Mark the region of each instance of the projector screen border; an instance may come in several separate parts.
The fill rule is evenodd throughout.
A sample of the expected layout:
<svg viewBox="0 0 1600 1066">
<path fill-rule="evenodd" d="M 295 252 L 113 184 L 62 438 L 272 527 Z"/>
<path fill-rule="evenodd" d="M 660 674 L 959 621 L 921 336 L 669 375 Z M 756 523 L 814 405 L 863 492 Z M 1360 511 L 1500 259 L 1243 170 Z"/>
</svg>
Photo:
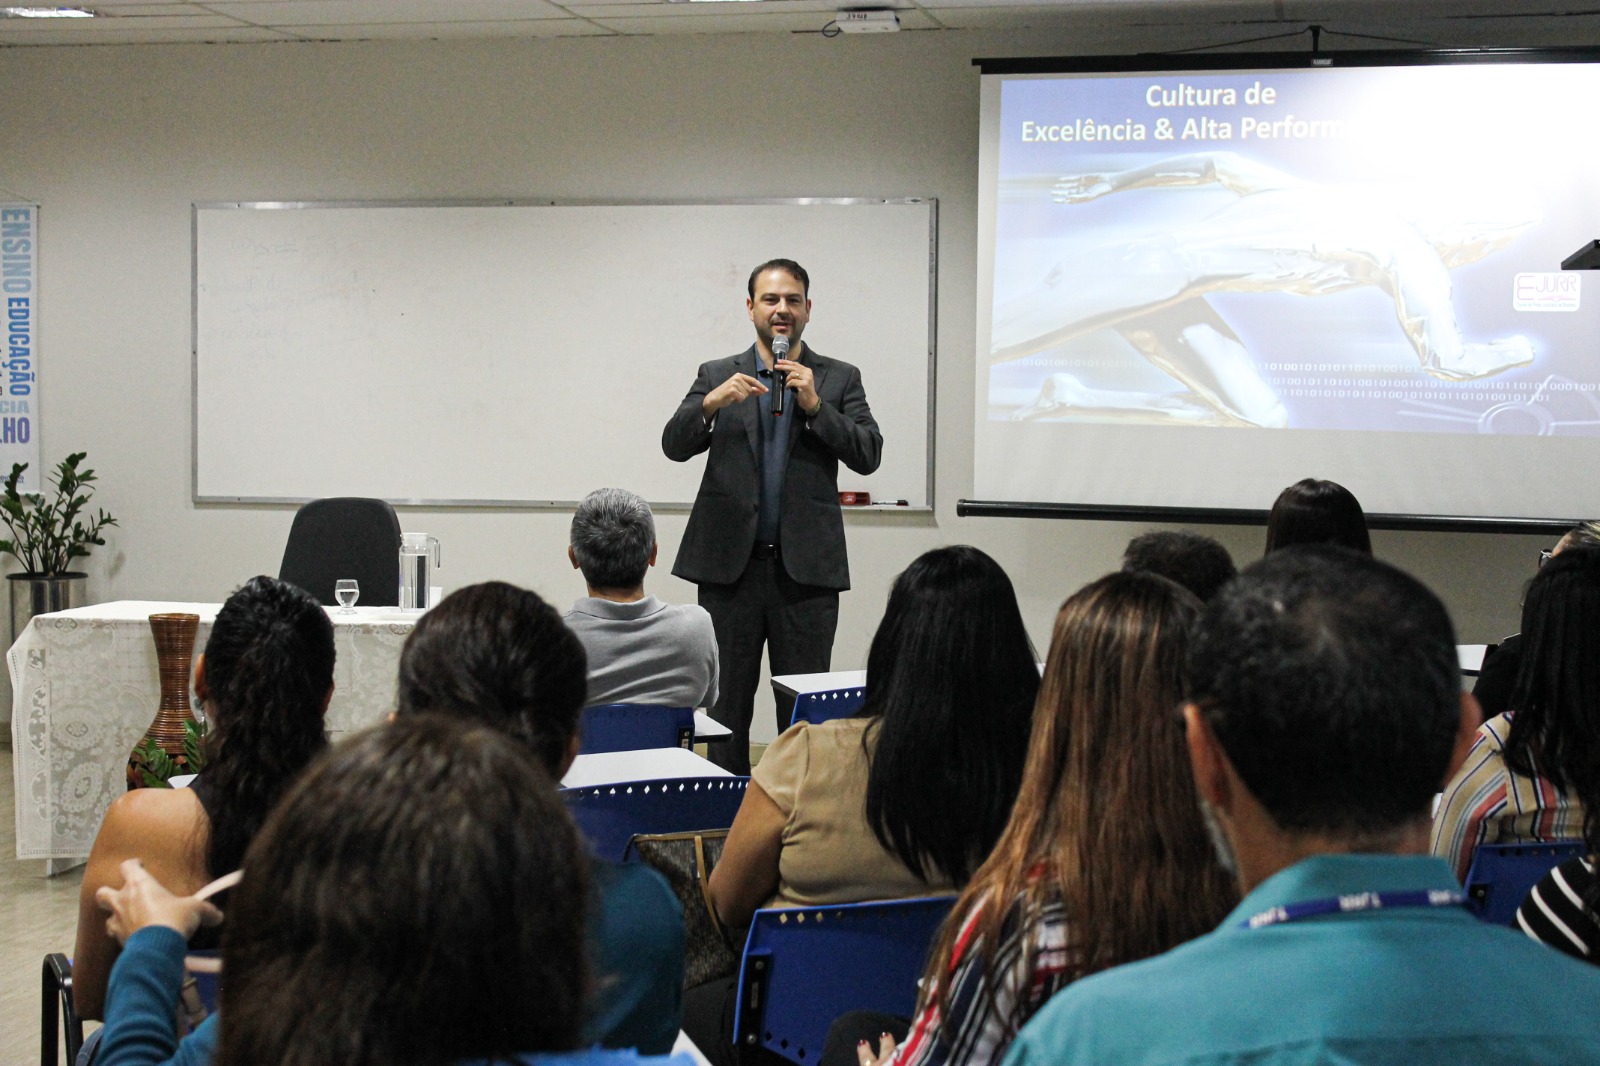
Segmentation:
<svg viewBox="0 0 1600 1066">
<path fill-rule="evenodd" d="M 975 500 L 959 499 L 956 505 L 957 517 L 1030 518 L 1223 525 L 1266 526 L 1269 511 L 1265 509 L 1233 509 L 1064 504 Z M 1512 534 L 1561 534 L 1579 525 L 1580 519 L 1565 520 L 1368 513 L 1365 518 L 1369 528 L 1383 530 Z"/>
<path fill-rule="evenodd" d="M 1150 73 L 1166 70 L 1199 71 L 1225 71 L 1241 69 L 1321 69 L 1372 66 L 1399 66 L 1513 62 L 1560 62 L 1593 63 L 1600 59 L 1600 48 L 1589 46 L 1563 47 L 1489 48 L 1402 50 L 1297 51 L 1293 52 L 1143 53 L 1117 55 L 973 58 L 971 62 L 984 75 L 1111 73 Z"/>
</svg>

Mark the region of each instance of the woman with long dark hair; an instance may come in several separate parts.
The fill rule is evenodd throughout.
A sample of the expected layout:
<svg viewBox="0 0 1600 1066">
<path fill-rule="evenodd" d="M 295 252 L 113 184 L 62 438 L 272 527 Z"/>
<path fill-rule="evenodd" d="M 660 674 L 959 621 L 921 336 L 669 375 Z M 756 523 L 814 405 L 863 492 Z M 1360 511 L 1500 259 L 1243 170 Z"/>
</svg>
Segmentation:
<svg viewBox="0 0 1600 1066">
<path fill-rule="evenodd" d="M 1510 699 L 1521 664 L 1523 635 L 1519 632 L 1504 637 L 1484 658 L 1472 692 L 1486 721 L 1511 708 Z M 1585 521 L 1568 530 L 1549 551 L 1541 551 L 1538 564 L 1540 568 L 1567 549 L 1581 547 L 1600 548 L 1600 522 Z"/>
<path fill-rule="evenodd" d="M 1199 603 L 1185 589 L 1154 575 L 1124 572 L 1107 575 L 1070 597 L 1059 610 L 1037 706 L 1022 784 L 1010 819 L 993 852 L 970 880 L 935 943 L 909 1036 L 894 1056 L 896 1066 L 999 1062 L 1022 1024 L 1055 992 L 1077 978 L 1162 952 L 1215 927 L 1238 901 L 1237 883 L 1216 858 L 1196 803 L 1182 727 L 1174 712 L 1181 699 L 1181 668 Z"/>
<path fill-rule="evenodd" d="M 724 924 L 741 928 L 759 906 L 829 904 L 947 892 L 963 885 L 987 856 L 1010 814 L 1021 776 L 1039 673 L 1011 582 L 996 561 L 974 547 L 952 546 L 924 553 L 897 577 L 868 655 L 866 697 L 858 716 L 811 725 L 798 722 L 769 747 L 758 765 L 709 883 L 710 896 Z M 715 1062 L 731 1035 L 717 1020 L 732 983 L 692 991 L 686 1004 L 685 1028 Z"/>
<path fill-rule="evenodd" d="M 1433 825 L 1432 852 L 1452 863 L 1459 879 L 1466 876 L 1477 844 L 1586 838 L 1593 849 L 1600 841 L 1595 819 L 1600 813 L 1600 548 L 1570 546 L 1541 567 L 1530 586 L 1522 609 L 1522 657 L 1508 701 L 1512 709 L 1486 720 L 1464 764 L 1446 787 Z"/>
<path fill-rule="evenodd" d="M 811 905 L 924 894 L 962 886 L 987 855 L 1010 813 L 1020 778 L 1039 672 L 1010 580 L 994 560 L 974 547 L 954 546 L 927 552 L 897 578 L 868 654 L 866 697 L 857 716 L 814 725 L 799 722 L 769 747 L 757 768 L 709 888 L 722 921 L 737 928 L 761 905 Z"/>
<path fill-rule="evenodd" d="M 585 948 L 586 870 L 580 839 L 550 778 L 530 749 L 496 729 L 426 713 L 377 727 L 337 747 L 285 798 L 246 855 L 242 880 L 227 906 L 221 1010 L 184 1043 L 178 1061 L 234 1066 L 246 1063 L 439 1066 L 470 1062 L 617 1065 L 646 1061 L 630 1051 L 582 1050 L 583 1007 L 593 985 Z M 129 944 L 113 978 L 113 1012 L 101 1050 L 107 1066 L 155 1063 L 177 1051 L 171 1024 L 185 938 L 209 914 L 205 904 L 169 896 L 135 868 L 126 889 L 101 895 L 114 928 Z"/>
<path fill-rule="evenodd" d="M 1582 554 L 1589 578 L 1581 594 L 1568 596 L 1568 614 L 1560 640 L 1563 646 L 1562 662 L 1549 664 L 1540 677 L 1530 677 L 1525 701 L 1533 706 L 1556 703 L 1580 704 L 1591 711 L 1578 722 L 1564 722 L 1557 728 L 1547 728 L 1551 749 L 1560 761 L 1560 780 L 1584 813 L 1584 855 L 1561 863 L 1537 884 L 1517 912 L 1517 924 L 1529 936 L 1600 966 L 1600 878 L 1594 868 L 1600 852 L 1600 719 L 1600 625 L 1600 596 L 1595 589 L 1600 548 L 1590 546 L 1577 553 L 1570 543 L 1563 553 Z M 1595 522 L 1583 527 L 1594 536 Z M 1557 561 L 1552 557 L 1543 569 L 1553 568 Z"/>
<path fill-rule="evenodd" d="M 1269 513 L 1265 554 L 1298 544 L 1335 544 L 1370 555 L 1372 550 L 1364 513 L 1357 499 L 1347 488 L 1332 481 L 1307 478 L 1293 484 L 1281 492 Z"/>
<path fill-rule="evenodd" d="M 326 612 L 308 592 L 262 575 L 247 582 L 221 606 L 195 670 L 195 692 L 204 705 L 210 729 L 205 740 L 206 766 L 189 789 L 137 789 L 113 801 L 97 834 L 82 883 L 73 980 L 76 1008 L 85 1018 L 101 1018 L 106 981 L 118 950 L 94 901 L 99 887 L 120 885 L 122 861 L 137 857 L 158 881 L 185 895 L 238 867 L 249 844 L 281 796 L 326 744 L 324 717 L 333 690 L 334 646 L 332 626 Z"/>
</svg>

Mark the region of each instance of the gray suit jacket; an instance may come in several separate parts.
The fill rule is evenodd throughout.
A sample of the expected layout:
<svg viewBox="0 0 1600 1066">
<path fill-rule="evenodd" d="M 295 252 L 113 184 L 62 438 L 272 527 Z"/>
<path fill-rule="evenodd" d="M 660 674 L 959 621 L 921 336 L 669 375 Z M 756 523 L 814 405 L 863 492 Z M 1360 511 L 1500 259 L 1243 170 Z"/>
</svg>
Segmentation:
<svg viewBox="0 0 1600 1066">
<path fill-rule="evenodd" d="M 760 492 L 760 443 L 758 418 L 769 412 L 768 397 L 758 396 L 720 410 L 709 429 L 702 418 L 702 399 L 736 372 L 755 375 L 760 364 L 754 344 L 741 354 L 701 364 L 695 383 L 663 430 L 662 446 L 667 458 L 681 462 L 709 449 L 705 471 L 672 573 L 695 583 L 727 584 L 738 580 L 747 565 L 755 542 Z M 859 371 L 853 365 L 819 355 L 807 345 L 802 362 L 811 369 L 822 408 L 814 419 L 805 420 L 793 441 L 786 470 L 780 516 L 781 560 L 787 572 L 797 583 L 840 590 L 850 588 L 843 523 L 837 497 L 837 469 L 840 461 L 859 474 L 871 474 L 880 464 L 882 436 L 868 406 Z"/>
</svg>

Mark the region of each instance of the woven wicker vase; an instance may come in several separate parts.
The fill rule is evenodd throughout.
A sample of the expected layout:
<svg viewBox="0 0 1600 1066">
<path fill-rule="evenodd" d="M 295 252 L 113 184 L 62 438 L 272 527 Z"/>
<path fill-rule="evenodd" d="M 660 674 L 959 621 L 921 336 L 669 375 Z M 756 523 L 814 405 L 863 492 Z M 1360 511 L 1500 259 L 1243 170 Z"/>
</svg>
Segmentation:
<svg viewBox="0 0 1600 1066">
<path fill-rule="evenodd" d="M 149 623 L 156 650 L 159 674 L 160 692 L 157 714 L 141 740 L 149 738 L 178 763 L 186 763 L 183 751 L 186 722 L 192 719 L 190 686 L 194 647 L 200 618 L 196 614 L 173 613 L 149 615 Z M 127 779 L 129 789 L 143 787 L 143 779 L 139 772 L 142 762 L 135 752 L 128 760 Z"/>
</svg>

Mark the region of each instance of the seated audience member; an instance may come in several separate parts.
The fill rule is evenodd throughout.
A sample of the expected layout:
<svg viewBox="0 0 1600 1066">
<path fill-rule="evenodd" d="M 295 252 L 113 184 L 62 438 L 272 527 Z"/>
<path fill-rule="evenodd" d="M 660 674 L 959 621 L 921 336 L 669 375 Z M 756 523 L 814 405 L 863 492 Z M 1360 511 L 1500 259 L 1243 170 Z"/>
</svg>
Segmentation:
<svg viewBox="0 0 1600 1066">
<path fill-rule="evenodd" d="M 340 745 L 292 790 L 246 854 L 243 879 L 227 905 L 221 1009 L 178 1046 L 173 1031 L 186 939 L 203 922 L 222 918 L 208 903 L 169 894 L 133 860 L 126 864 L 123 888 L 99 890 L 110 930 L 128 943 L 112 974 L 100 1065 L 295 1063 L 388 1064 L 522 1063 L 526 1066 L 617 1066 L 648 1061 L 631 1052 L 583 1050 L 584 995 L 592 986 L 583 933 L 587 892 L 581 843 L 549 776 L 526 748 L 493 729 L 433 716 L 421 716 L 372 729 Z"/>
<path fill-rule="evenodd" d="M 1519 908 L 1516 917 L 1517 925 L 1532 938 L 1553 946 L 1575 957 L 1600 966 L 1600 879 L 1596 875 L 1597 835 L 1587 831 L 1584 839 L 1589 854 L 1561 863 L 1539 881 Z"/>
<path fill-rule="evenodd" d="M 1469 915 L 1448 865 L 1427 854 L 1429 811 L 1435 790 L 1470 747 L 1478 715 L 1470 695 L 1461 693 L 1452 628 L 1442 604 L 1414 579 L 1368 557 L 1327 547 L 1275 553 L 1245 570 L 1203 613 L 1188 652 L 1189 698 L 1183 709 L 1194 780 L 1227 861 L 1235 865 L 1245 898 L 1215 931 L 1156 957 L 1079 980 L 1048 1002 L 1022 1030 L 1005 1060 L 1009 1065 L 1090 1063 L 1199 1066 L 1334 1063 L 1405 1066 L 1600 1062 L 1600 1043 L 1593 1030 L 1600 972 Z M 1494 1009 L 1470 1009 L 1488 980 L 1495 987 Z"/>
<path fill-rule="evenodd" d="M 796 723 L 768 748 L 758 765 L 709 883 L 709 895 L 723 923 L 738 931 L 762 906 L 802 906 L 927 895 L 959 889 L 988 855 L 1010 815 L 1022 774 L 1039 673 L 1011 583 L 994 559 L 967 545 L 928 551 L 897 577 L 868 655 L 866 698 L 857 716 L 815 724 Z M 730 1055 L 728 1017 L 733 991 L 732 980 L 704 985 L 689 992 L 684 1029 L 714 1063 Z"/>
<path fill-rule="evenodd" d="M 1333 544 L 1371 555 L 1372 548 L 1363 510 L 1354 495 L 1341 485 L 1327 480 L 1304 479 L 1284 489 L 1274 503 L 1269 515 L 1265 554 L 1296 545 Z"/>
<path fill-rule="evenodd" d="M 1482 723 L 1468 758 L 1445 789 L 1434 823 L 1432 852 L 1452 863 L 1458 878 L 1465 879 L 1477 844 L 1575 839 L 1585 835 L 1584 791 L 1600 787 L 1600 734 L 1595 717 L 1600 714 L 1600 548 L 1568 548 L 1541 568 L 1529 587 L 1522 614 L 1522 660 L 1509 701 L 1513 708 Z"/>
<path fill-rule="evenodd" d="M 73 980 L 76 1009 L 86 1018 L 101 1018 L 106 982 L 119 949 L 95 902 L 99 888 L 120 886 L 122 862 L 137 857 L 151 874 L 184 895 L 237 868 L 250 841 L 297 776 L 326 746 L 324 715 L 332 694 L 335 653 L 331 621 L 314 597 L 295 586 L 264 576 L 251 579 L 223 603 L 195 668 L 194 687 L 211 726 L 204 743 L 208 761 L 189 789 L 143 788 L 126 793 L 111 804 L 97 834 L 81 885 Z M 215 946 L 214 935 L 199 946 Z"/>
<path fill-rule="evenodd" d="M 553 779 L 559 781 L 576 757 L 585 688 L 585 651 L 552 608 L 533 593 L 502 582 L 487 582 L 457 590 L 420 618 L 401 651 L 397 697 L 397 718 L 432 712 L 487 725 L 527 745 Z M 587 879 L 591 889 L 589 939 L 596 990 L 583 1031 L 585 1043 L 661 1054 L 671 1049 L 680 1028 L 685 931 L 682 910 L 662 876 L 643 864 L 623 864 L 591 858 Z M 536 1001 L 523 1009 L 544 1010 Z"/>
<path fill-rule="evenodd" d="M 718 648 L 710 615 L 698 605 L 670 605 L 644 592 L 645 571 L 656 562 L 657 545 L 652 514 L 646 500 L 626 490 L 607 488 L 590 493 L 578 506 L 571 525 L 568 557 L 583 574 L 588 591 L 562 618 L 583 644 L 589 660 L 586 705 L 617 703 L 656 704 L 677 707 L 710 707 L 717 699 L 719 675 Z"/>
<path fill-rule="evenodd" d="M 1521 662 L 1522 635 L 1518 633 L 1507 637 L 1484 659 L 1473 691 L 1486 721 L 1510 709 L 1510 696 Z M 1586 522 L 1570 530 L 1547 552 L 1541 552 L 1539 566 L 1543 567 L 1547 561 L 1570 547 L 1600 547 L 1600 523 Z"/>
<path fill-rule="evenodd" d="M 1122 570 L 1152 573 L 1177 583 L 1207 603 L 1237 572 L 1228 550 L 1216 540 L 1190 531 L 1158 531 L 1146 532 L 1132 539 L 1125 550 Z"/>
<path fill-rule="evenodd" d="M 1176 584 L 1153 575 L 1123 572 L 1104 577 L 1069 598 L 1059 612 L 1034 718 L 1024 775 L 1012 816 L 992 854 L 969 882 L 933 949 L 908 1039 L 895 1053 L 894 1066 L 998 1063 L 1022 1024 L 1060 988 L 1091 973 L 1164 951 L 1211 929 L 1238 901 L 1237 883 L 1216 859 L 1196 804 L 1182 733 L 1174 720 L 1184 654 L 1199 602 Z"/>
</svg>

